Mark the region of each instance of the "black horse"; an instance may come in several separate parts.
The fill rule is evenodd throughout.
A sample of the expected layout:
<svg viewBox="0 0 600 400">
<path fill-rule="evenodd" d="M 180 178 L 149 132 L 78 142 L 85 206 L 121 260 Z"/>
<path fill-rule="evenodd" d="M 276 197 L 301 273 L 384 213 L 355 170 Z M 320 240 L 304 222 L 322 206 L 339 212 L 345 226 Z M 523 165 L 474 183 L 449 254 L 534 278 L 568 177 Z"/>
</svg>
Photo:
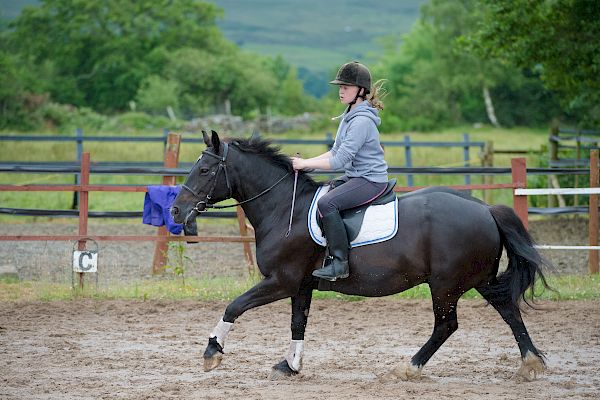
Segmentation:
<svg viewBox="0 0 600 400">
<path fill-rule="evenodd" d="M 535 249 L 531 238 L 512 209 L 501 205 L 490 206 L 465 194 L 446 188 L 430 188 L 417 191 L 400 197 L 398 208 L 399 230 L 392 239 L 376 244 L 354 248 L 349 253 L 350 277 L 333 282 L 320 282 L 310 274 L 321 265 L 325 251 L 310 238 L 307 225 L 307 217 L 312 198 L 320 184 L 303 172 L 298 175 L 292 229 L 287 235 L 294 185 L 294 172 L 289 158 L 267 141 L 256 138 L 221 141 L 214 130 L 211 137 L 203 133 L 207 147 L 192 169 L 175 201 L 171 211 L 176 222 L 189 224 L 204 210 L 225 199 L 234 198 L 243 208 L 255 231 L 257 264 L 264 278 L 252 288 L 228 305 L 223 316 L 211 334 L 204 356 L 204 371 L 213 370 L 221 363 L 225 339 L 235 320 L 247 310 L 279 300 L 292 297 L 291 325 L 292 339 L 286 358 L 273 367 L 274 371 L 288 375 L 297 374 L 301 368 L 304 336 L 313 289 L 330 290 L 347 294 L 374 297 L 391 295 L 425 282 L 430 286 L 435 322 L 431 337 L 404 368 L 395 368 L 392 373 L 402 379 L 418 378 L 422 368 L 438 349 L 458 327 L 456 308 L 459 298 L 473 287 L 492 305 L 511 328 L 521 353 L 522 363 L 519 374 L 528 379 L 533 379 L 545 369 L 544 356 L 534 346 L 521 317 L 520 304 L 529 288 L 533 298 L 533 285 L 538 278 L 547 287 L 541 268 L 546 263 Z M 508 266 L 504 272 L 498 273 L 503 246 L 508 254 Z"/>
</svg>

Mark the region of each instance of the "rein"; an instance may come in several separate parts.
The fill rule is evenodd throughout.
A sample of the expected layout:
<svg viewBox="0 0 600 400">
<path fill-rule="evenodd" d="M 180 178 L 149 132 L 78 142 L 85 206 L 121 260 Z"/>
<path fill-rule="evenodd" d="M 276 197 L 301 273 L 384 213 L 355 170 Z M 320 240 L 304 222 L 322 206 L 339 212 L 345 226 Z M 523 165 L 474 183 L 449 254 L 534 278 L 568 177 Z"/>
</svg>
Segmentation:
<svg viewBox="0 0 600 400">
<path fill-rule="evenodd" d="M 223 170 L 229 194 L 228 198 L 232 197 L 232 191 L 226 167 L 226 161 L 228 153 L 228 143 L 223 143 L 224 148 L 222 157 L 209 151 L 203 151 L 203 154 L 219 159 L 219 164 L 216 173 L 214 170 L 211 174 L 215 176 L 210 190 L 205 199 L 197 202 L 194 207 L 185 218 L 185 223 L 186 223 L 208 209 L 222 209 L 236 207 L 250 202 L 264 195 L 270 191 L 285 179 L 290 173 L 285 174 L 273 184 L 269 187 L 251 198 L 229 205 L 220 206 L 209 202 L 211 199 L 217 184 L 219 173 L 222 169 Z M 182 188 L 192 194 L 196 199 L 200 199 L 199 191 L 195 191 L 183 183 Z M 294 184 L 294 193 L 292 203 L 292 214 L 293 212 L 297 179 L 297 172 L 296 172 Z M 204 207 L 202 209 L 198 208 L 202 206 Z M 290 227 L 291 225 L 291 216 L 290 218 Z"/>
<path fill-rule="evenodd" d="M 283 176 L 271 186 L 260 193 L 248 199 L 244 200 L 243 201 L 234 203 L 235 204 L 221 206 L 212 204 L 206 204 L 206 208 L 221 209 L 235 207 L 252 201 L 258 198 L 267 193 L 271 190 L 287 177 L 291 173 L 287 173 Z"/>
<path fill-rule="evenodd" d="M 292 200 L 290 213 L 290 217 L 288 229 L 285 235 L 286 238 L 289 237 L 291 230 L 293 219 L 294 208 L 295 204 L 296 192 L 298 176 L 299 171 L 295 169 L 294 183 Z M 300 157 L 300 153 L 296 153 L 297 156 Z"/>
</svg>

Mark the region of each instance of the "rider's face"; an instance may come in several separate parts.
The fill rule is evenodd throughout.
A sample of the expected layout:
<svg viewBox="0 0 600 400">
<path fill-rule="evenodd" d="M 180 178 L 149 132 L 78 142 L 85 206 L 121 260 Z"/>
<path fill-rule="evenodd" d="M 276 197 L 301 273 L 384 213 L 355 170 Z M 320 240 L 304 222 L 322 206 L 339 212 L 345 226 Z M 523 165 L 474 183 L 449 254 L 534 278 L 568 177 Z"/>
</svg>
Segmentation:
<svg viewBox="0 0 600 400">
<path fill-rule="evenodd" d="M 350 103 L 355 99 L 357 94 L 359 90 L 358 86 L 343 85 L 339 85 L 339 98 L 342 104 L 348 104 Z"/>
</svg>

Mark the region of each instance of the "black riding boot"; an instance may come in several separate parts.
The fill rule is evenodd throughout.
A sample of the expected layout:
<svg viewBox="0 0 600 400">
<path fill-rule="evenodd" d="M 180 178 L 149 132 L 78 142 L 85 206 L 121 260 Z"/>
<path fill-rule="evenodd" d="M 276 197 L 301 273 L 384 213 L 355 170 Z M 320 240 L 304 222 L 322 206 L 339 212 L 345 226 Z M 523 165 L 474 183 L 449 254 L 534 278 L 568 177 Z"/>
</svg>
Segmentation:
<svg viewBox="0 0 600 400">
<path fill-rule="evenodd" d="M 313 271 L 312 275 L 326 280 L 333 281 L 339 278 L 345 278 L 349 276 L 348 251 L 349 246 L 346 228 L 338 211 L 327 214 L 322 219 L 323 232 L 327 240 L 329 252 L 329 256 L 323 268 Z"/>
</svg>

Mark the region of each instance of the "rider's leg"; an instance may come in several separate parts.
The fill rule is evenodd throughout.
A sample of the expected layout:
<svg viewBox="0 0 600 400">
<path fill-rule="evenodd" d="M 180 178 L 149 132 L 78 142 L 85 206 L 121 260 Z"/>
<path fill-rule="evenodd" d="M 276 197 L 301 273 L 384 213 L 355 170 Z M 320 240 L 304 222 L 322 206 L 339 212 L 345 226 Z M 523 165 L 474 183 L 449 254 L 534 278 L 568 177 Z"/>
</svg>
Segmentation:
<svg viewBox="0 0 600 400">
<path fill-rule="evenodd" d="M 330 259 L 328 265 L 323 268 L 313 271 L 313 275 L 320 278 L 334 281 L 339 278 L 345 278 L 349 276 L 348 254 L 349 246 L 346 230 L 344 224 L 338 211 L 336 210 L 326 215 L 322 218 L 322 222 L 324 235 L 327 239 Z"/>
<path fill-rule="evenodd" d="M 349 276 L 348 257 L 349 243 L 345 227 L 340 215 L 340 211 L 356 207 L 370 202 L 379 196 L 387 187 L 387 183 L 379 183 L 371 182 L 364 178 L 351 178 L 349 181 L 331 190 L 318 201 L 318 210 L 322 217 L 323 232 L 328 244 L 330 258 L 325 267 L 313 272 L 314 276 L 332 281 Z"/>
</svg>

